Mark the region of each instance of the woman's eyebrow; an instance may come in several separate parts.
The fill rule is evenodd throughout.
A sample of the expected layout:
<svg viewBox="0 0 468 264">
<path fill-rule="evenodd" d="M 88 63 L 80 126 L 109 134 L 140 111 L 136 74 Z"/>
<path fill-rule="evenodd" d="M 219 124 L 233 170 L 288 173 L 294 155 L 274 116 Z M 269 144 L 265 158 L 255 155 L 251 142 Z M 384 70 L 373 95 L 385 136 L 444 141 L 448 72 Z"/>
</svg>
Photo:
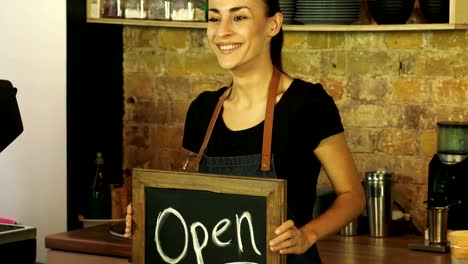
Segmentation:
<svg viewBox="0 0 468 264">
<path fill-rule="evenodd" d="M 242 9 L 250 9 L 249 7 L 245 6 L 240 6 L 236 7 L 233 7 L 229 9 L 229 11 L 230 13 L 238 11 Z M 219 9 L 213 8 L 209 8 L 209 11 L 212 12 L 216 13 L 220 13 Z"/>
</svg>

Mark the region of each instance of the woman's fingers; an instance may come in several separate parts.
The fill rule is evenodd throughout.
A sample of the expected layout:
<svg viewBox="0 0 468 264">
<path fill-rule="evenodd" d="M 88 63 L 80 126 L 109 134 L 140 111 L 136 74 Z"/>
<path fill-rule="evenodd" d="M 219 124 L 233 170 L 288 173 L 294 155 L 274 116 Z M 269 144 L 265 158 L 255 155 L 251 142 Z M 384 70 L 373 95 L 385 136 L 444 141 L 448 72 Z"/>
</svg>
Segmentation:
<svg viewBox="0 0 468 264">
<path fill-rule="evenodd" d="M 276 229 L 275 232 L 278 236 L 271 240 L 269 243 L 271 251 L 278 252 L 281 254 L 301 254 L 305 252 L 309 247 L 305 236 L 302 231 L 295 226 L 293 220 L 288 220 Z"/>
</svg>

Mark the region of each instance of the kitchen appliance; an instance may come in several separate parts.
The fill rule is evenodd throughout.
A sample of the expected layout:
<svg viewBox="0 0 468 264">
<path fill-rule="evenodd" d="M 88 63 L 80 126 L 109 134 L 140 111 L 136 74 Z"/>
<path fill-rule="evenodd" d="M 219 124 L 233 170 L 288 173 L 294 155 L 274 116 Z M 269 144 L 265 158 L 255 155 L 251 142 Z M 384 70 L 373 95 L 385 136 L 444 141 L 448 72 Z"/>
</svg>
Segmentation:
<svg viewBox="0 0 468 264">
<path fill-rule="evenodd" d="M 448 212 L 447 227 L 448 230 L 461 230 L 468 229 L 468 190 L 468 122 L 438 122 L 437 154 L 435 154 L 429 164 L 428 194 L 427 199 L 428 207 L 446 206 L 453 204 Z"/>
<path fill-rule="evenodd" d="M 428 179 L 428 190 L 426 206 L 428 210 L 428 219 L 438 212 L 437 208 L 447 208 L 443 211 L 440 211 L 439 215 L 447 218 L 442 221 L 436 221 L 438 224 L 428 222 L 428 228 L 432 228 L 429 232 L 436 230 L 463 230 L 468 229 L 468 192 L 467 188 L 468 184 L 468 122 L 437 122 L 437 152 L 433 157 L 429 164 Z M 449 241 L 437 239 L 430 239 L 422 244 L 410 244 L 408 248 L 418 250 L 444 252 L 448 252 L 450 248 Z"/>
<path fill-rule="evenodd" d="M 20 225 L 12 224 L 0 224 L 0 258 L 3 260 L 14 260 L 14 263 L 34 264 L 36 259 L 36 228 L 29 226 Z"/>
<path fill-rule="evenodd" d="M 36 228 L 29 226 L 2 223 L 0 226 L 0 263 L 5 260 L 10 261 L 7 263 L 35 263 L 36 255 Z M 0 80 L 0 153 L 23 132 L 23 126 L 16 98 L 17 89 L 13 87 L 10 81 L 4 80 Z"/>
<path fill-rule="evenodd" d="M 12 86 L 11 82 L 4 80 L 0 80 L 0 153 L 13 141 L 22 133 L 23 127 L 21 118 L 18 106 L 16 99 L 16 95 L 17 89 Z"/>
</svg>

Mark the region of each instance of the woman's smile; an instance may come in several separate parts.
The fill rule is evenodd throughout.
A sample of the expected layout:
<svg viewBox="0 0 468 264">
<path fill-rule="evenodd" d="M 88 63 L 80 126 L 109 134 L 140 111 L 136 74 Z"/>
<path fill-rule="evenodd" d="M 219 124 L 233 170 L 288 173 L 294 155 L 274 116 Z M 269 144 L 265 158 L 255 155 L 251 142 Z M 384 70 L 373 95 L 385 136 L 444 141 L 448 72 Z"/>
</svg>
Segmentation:
<svg viewBox="0 0 468 264">
<path fill-rule="evenodd" d="M 232 53 L 234 51 L 240 48 L 243 45 L 240 43 L 219 43 L 215 46 L 217 46 L 221 53 L 226 54 Z"/>
</svg>

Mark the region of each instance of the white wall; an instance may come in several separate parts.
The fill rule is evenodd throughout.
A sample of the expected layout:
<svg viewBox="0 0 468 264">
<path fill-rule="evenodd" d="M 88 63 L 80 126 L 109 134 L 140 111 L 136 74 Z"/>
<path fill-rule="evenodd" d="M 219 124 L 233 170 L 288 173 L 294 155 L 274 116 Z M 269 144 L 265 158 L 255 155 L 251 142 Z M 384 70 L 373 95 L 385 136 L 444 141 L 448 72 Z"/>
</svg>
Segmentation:
<svg viewBox="0 0 468 264">
<path fill-rule="evenodd" d="M 26 225 L 37 227 L 37 261 L 46 262 L 45 235 L 66 231 L 66 0 L 25 0 L 23 1 L 1 1 L 0 16 L 0 79 L 9 79 L 18 90 L 17 98 L 24 126 L 24 132 L 0 154 L 0 217 L 12 218 Z"/>
</svg>

